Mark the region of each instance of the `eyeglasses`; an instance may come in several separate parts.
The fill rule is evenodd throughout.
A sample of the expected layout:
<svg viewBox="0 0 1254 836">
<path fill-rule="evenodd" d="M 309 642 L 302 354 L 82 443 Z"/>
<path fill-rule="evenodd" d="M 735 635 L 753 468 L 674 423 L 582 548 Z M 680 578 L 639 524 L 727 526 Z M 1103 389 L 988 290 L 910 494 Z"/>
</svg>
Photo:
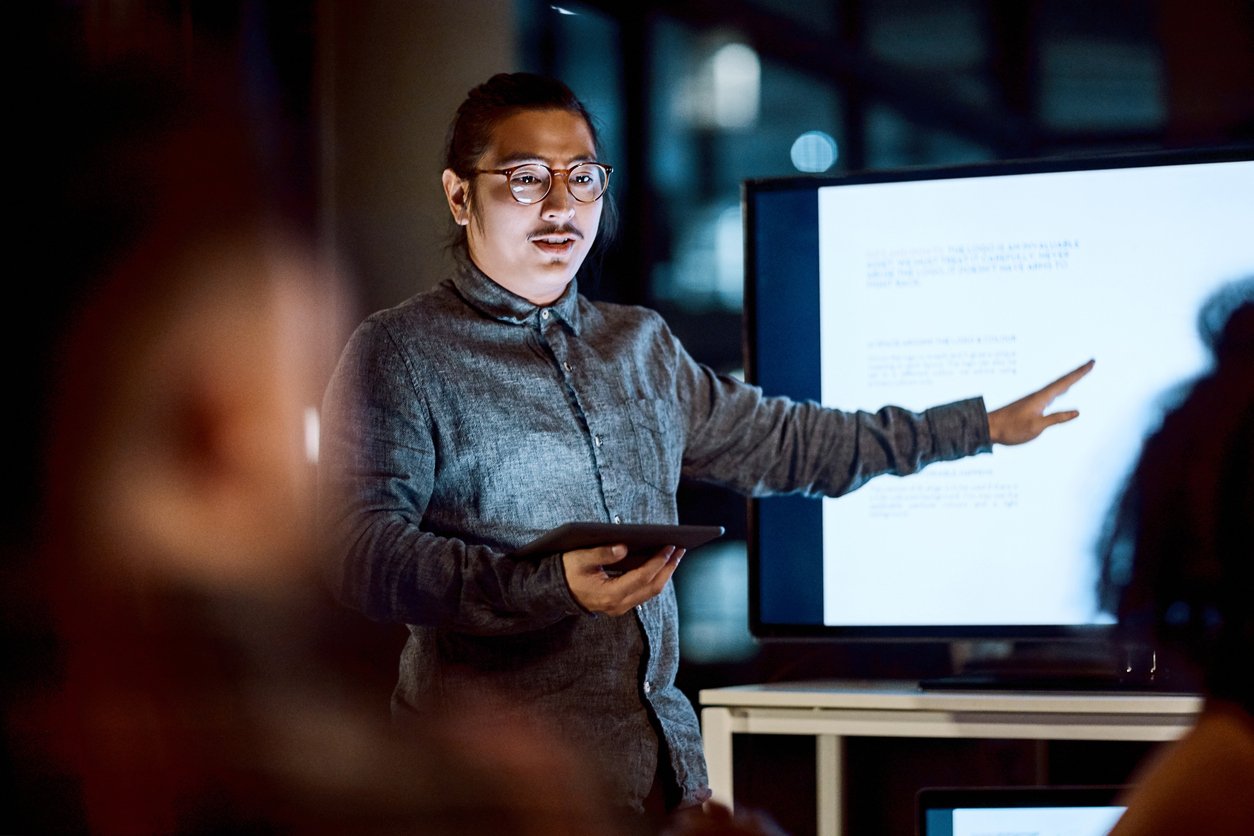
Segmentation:
<svg viewBox="0 0 1254 836">
<path fill-rule="evenodd" d="M 531 205 L 546 199 L 551 189 L 554 175 L 560 174 L 565 176 L 568 190 L 576 201 L 587 203 L 596 202 L 607 190 L 612 166 L 589 162 L 578 164 L 568 169 L 551 169 L 543 164 L 531 163 L 507 169 L 491 170 L 475 170 L 475 173 L 504 175 L 508 178 L 510 191 L 514 199 L 521 205 Z"/>
</svg>

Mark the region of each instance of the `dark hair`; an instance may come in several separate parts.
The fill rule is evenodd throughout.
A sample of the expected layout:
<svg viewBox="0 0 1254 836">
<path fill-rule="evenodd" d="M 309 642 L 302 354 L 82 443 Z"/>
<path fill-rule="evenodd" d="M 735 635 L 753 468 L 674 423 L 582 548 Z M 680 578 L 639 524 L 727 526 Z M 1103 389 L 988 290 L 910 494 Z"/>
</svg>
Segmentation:
<svg viewBox="0 0 1254 836">
<path fill-rule="evenodd" d="M 1254 675 L 1249 662 L 1254 656 L 1254 283 L 1253 279 L 1231 285 L 1210 299 L 1199 318 L 1203 338 L 1215 352 L 1215 368 L 1193 385 L 1184 401 L 1164 418 L 1161 428 L 1148 440 L 1103 542 L 1100 592 L 1104 608 L 1116 613 L 1127 639 L 1152 641 L 1166 661 L 1184 665 L 1214 697 L 1236 701 L 1254 713 Z"/>
<path fill-rule="evenodd" d="M 445 167 L 471 183 L 470 195 L 473 199 L 475 170 L 490 143 L 496 126 L 513 114 L 525 110 L 563 110 L 581 117 L 587 125 L 599 156 L 601 148 L 595 121 L 584 105 L 566 85 L 560 81 L 535 74 L 518 72 L 510 74 L 498 74 L 471 90 L 459 108 L 449 132 L 445 155 Z M 595 249 L 599 250 L 612 240 L 617 226 L 617 210 L 613 200 L 607 196 L 602 198 L 604 204 Z M 456 226 L 449 248 L 458 258 L 468 258 L 468 247 L 465 227 Z M 475 212 L 472 198 L 471 213 Z"/>
</svg>

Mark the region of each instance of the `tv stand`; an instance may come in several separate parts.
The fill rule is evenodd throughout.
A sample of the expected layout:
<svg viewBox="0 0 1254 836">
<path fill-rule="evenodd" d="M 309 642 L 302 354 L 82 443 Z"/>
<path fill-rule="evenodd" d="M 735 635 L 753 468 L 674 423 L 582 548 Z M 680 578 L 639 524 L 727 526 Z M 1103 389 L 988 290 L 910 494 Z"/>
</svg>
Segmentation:
<svg viewBox="0 0 1254 836">
<path fill-rule="evenodd" d="M 924 691 L 992 691 L 1056 693 L 1061 692 L 1106 693 L 1188 693 L 1152 679 L 1119 677 L 1114 674 L 988 671 L 971 671 L 944 677 L 938 677 L 920 680 L 919 687 Z"/>
<path fill-rule="evenodd" d="M 1090 693 L 966 691 L 921 691 L 916 682 L 879 682 L 834 680 L 741 686 L 702 690 L 700 696 L 703 740 L 713 800 L 730 805 L 733 801 L 733 734 L 774 734 L 813 735 L 816 740 L 817 831 L 820 836 L 838 836 L 843 832 L 845 779 L 844 740 L 848 737 L 981 738 L 993 739 L 1171 741 L 1188 732 L 1203 704 L 1199 696 L 1143 693 Z"/>
<path fill-rule="evenodd" d="M 1196 693 L 1196 683 L 1184 681 L 1161 666 L 1154 650 L 1147 646 L 1132 644 L 1120 645 L 1101 643 L 1002 642 L 954 641 L 950 645 L 951 660 L 956 673 L 946 676 L 922 679 L 918 686 L 925 691 L 971 691 L 1121 693 Z"/>
</svg>

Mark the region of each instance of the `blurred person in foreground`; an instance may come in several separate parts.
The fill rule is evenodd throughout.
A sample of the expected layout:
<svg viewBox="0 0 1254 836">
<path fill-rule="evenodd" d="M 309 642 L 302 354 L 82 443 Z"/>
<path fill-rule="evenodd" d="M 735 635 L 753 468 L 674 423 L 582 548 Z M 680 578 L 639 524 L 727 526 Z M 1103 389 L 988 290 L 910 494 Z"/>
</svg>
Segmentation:
<svg viewBox="0 0 1254 836">
<path fill-rule="evenodd" d="M 398 716 L 459 702 L 485 690 L 502 693 L 556 724 L 570 744 L 597 761 L 618 807 L 656 822 L 669 810 L 699 805 L 709 797 L 697 717 L 675 682 L 678 659 L 676 599 L 670 580 L 683 551 L 667 546 L 637 570 L 605 571 L 627 551 L 616 544 L 517 562 L 509 553 L 554 527 L 570 522 L 677 523 L 676 491 L 681 476 L 756 496 L 793 492 L 832 496 L 851 491 L 879 473 L 911 474 L 928 463 L 991 451 L 993 443 L 1022 444 L 1077 413 L 1044 414 L 1049 403 L 1089 370 L 1089 363 L 1029 397 L 989 414 L 981 397 L 916 413 L 889 406 L 875 414 L 849 413 L 775 397 L 694 362 L 656 313 L 643 308 L 590 302 L 580 294 L 575 274 L 614 218 L 605 196 L 612 168 L 599 158 L 595 124 L 582 103 L 560 82 L 519 72 L 496 76 L 468 93 L 451 130 L 442 182 L 457 234 L 458 269 L 433 290 L 372 316 L 352 335 L 324 400 L 324 482 L 333 500 L 324 507 L 344 558 L 332 581 L 340 598 L 376 620 L 410 625 L 392 708 Z"/>
<path fill-rule="evenodd" d="M 42 248 L 37 274 L 63 285 L 66 328 L 48 336 L 57 359 L 48 389 L 52 430 L 44 461 L 41 558 L 9 597 L 52 626 L 52 647 L 25 647 L 34 676 L 5 698 L 10 803 L 1 830 L 143 834 L 243 832 L 481 834 L 613 833 L 582 765 L 542 726 L 485 693 L 399 735 L 319 648 L 319 546 L 307 411 L 320 397 L 340 343 L 338 284 L 273 197 L 275 171 L 258 160 L 257 124 L 246 118 L 230 63 L 199 68 L 215 83 L 195 84 L 158 57 L 141 53 L 117 64 L 66 71 L 69 59 L 48 71 L 57 120 L 30 123 L 49 143 L 36 156 L 43 179 L 28 196 L 28 229 L 36 242 L 61 240 L 61 247 Z"/>
<path fill-rule="evenodd" d="M 1141 771 L 1125 801 L 1128 809 L 1111 836 L 1248 836 L 1254 833 L 1254 283 L 1253 279 L 1229 287 L 1209 301 L 1201 316 L 1203 337 L 1214 351 L 1214 368 L 1193 385 L 1183 403 L 1166 416 L 1160 429 L 1148 440 L 1118 510 L 1103 555 L 1103 601 L 1117 616 L 1129 639 L 1153 642 L 1159 665 L 1201 685 L 1207 698 L 1196 727 Z"/>
</svg>

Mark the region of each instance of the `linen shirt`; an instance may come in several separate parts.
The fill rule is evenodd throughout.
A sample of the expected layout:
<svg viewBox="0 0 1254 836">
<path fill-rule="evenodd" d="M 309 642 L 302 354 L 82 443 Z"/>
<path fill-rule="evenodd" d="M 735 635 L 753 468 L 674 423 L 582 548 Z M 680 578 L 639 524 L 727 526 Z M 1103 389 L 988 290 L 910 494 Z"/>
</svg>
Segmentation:
<svg viewBox="0 0 1254 836">
<path fill-rule="evenodd" d="M 915 413 L 896 408 L 852 414 L 775 397 L 693 361 L 656 313 L 644 308 L 589 302 L 572 282 L 561 297 L 547 306 L 534 306 L 468 265 L 433 290 L 368 318 L 350 338 L 323 404 L 323 497 L 341 559 L 331 579 L 340 598 L 374 619 L 409 624 L 393 710 L 445 704 L 487 693 L 507 695 L 511 703 L 552 719 L 569 742 L 603 768 L 613 800 L 639 810 L 656 772 L 661 738 L 685 805 L 709 796 L 696 714 L 674 683 L 678 662 L 677 609 L 673 585 L 624 616 L 592 615 L 573 600 L 559 555 L 524 561 L 509 556 L 513 550 L 565 522 L 676 523 L 676 489 L 681 477 L 713 483 L 751 496 L 795 491 L 817 496 L 844 494 L 879 473 L 908 474 L 929 463 L 989 450 L 987 417 L 981 398 Z"/>
</svg>

